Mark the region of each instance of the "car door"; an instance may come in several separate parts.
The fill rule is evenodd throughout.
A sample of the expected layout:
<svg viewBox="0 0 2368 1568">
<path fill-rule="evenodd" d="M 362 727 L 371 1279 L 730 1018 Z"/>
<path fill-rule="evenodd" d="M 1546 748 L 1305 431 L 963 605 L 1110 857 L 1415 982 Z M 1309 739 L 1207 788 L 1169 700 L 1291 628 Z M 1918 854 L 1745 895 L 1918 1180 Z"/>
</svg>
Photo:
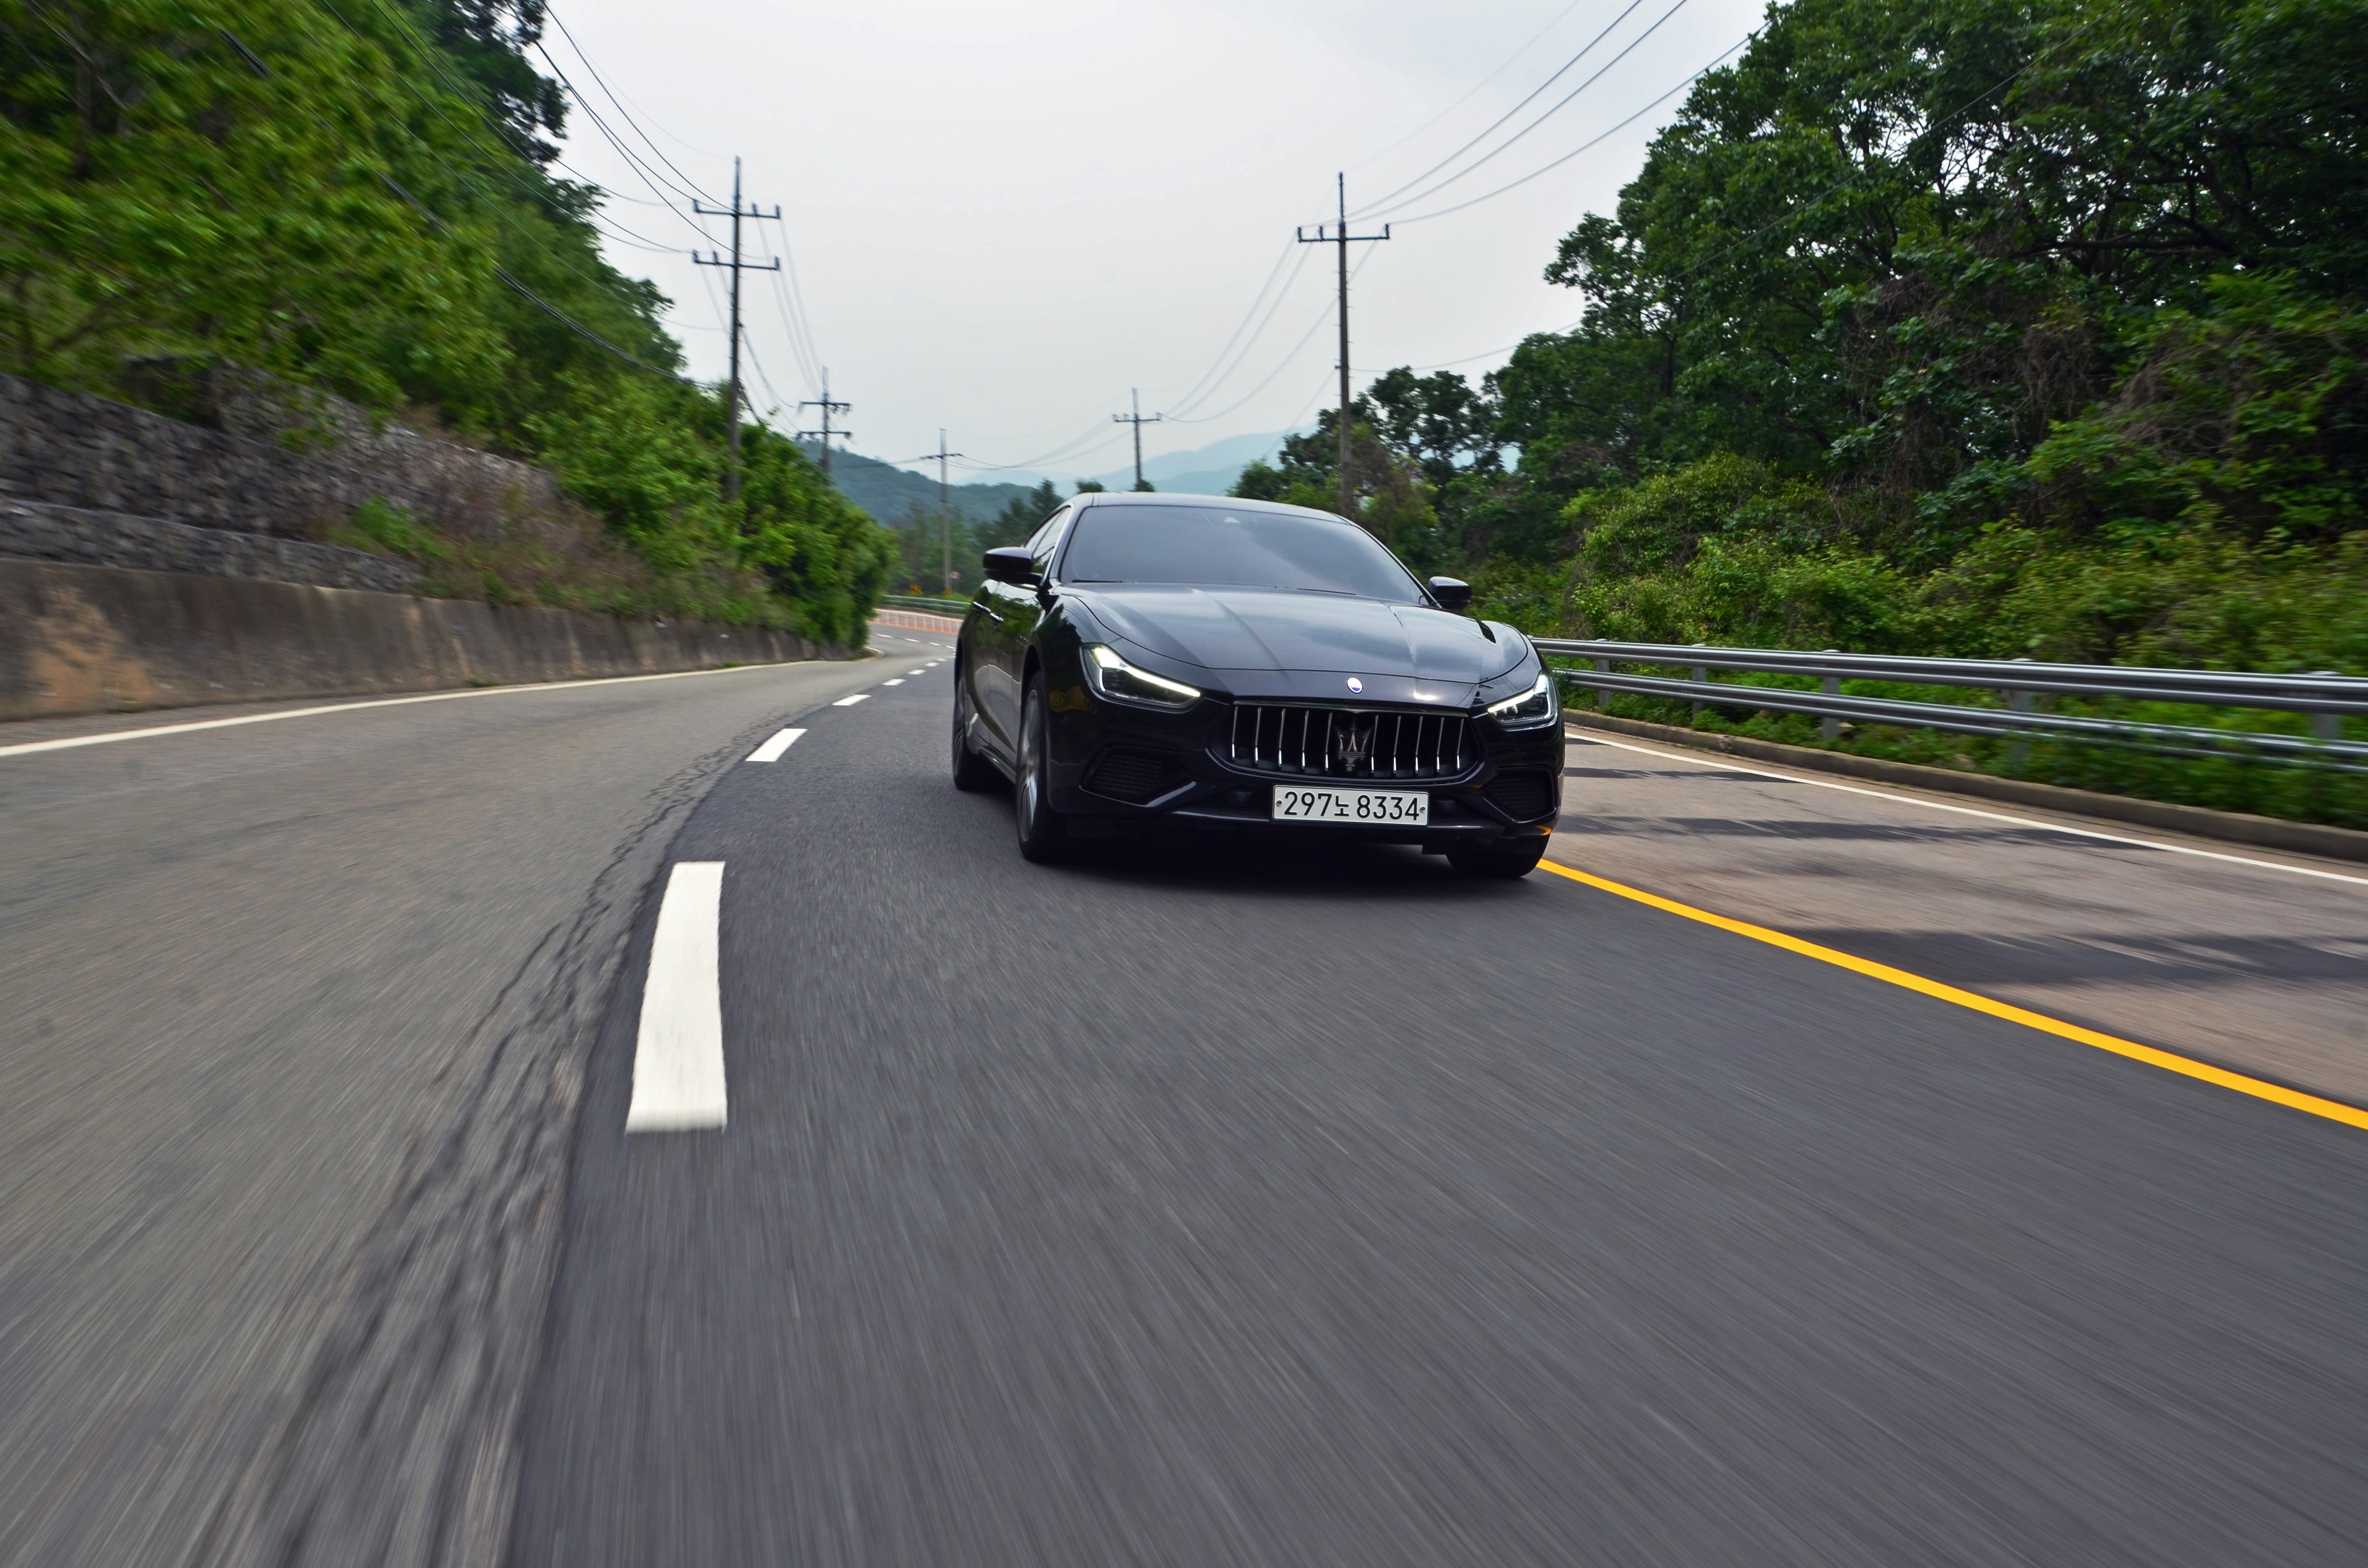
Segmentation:
<svg viewBox="0 0 2368 1568">
<path fill-rule="evenodd" d="M 988 732 L 988 742 L 1008 757 L 1016 756 L 1021 692 L 1019 679 L 1029 641 L 1042 612 L 1034 588 L 988 580 L 983 586 L 977 602 L 981 613 L 973 634 L 974 647 L 967 673 L 972 682 L 972 699 Z M 1071 510 L 1064 506 L 1037 530 L 1027 545 L 1041 573 L 1046 570 Z"/>
</svg>

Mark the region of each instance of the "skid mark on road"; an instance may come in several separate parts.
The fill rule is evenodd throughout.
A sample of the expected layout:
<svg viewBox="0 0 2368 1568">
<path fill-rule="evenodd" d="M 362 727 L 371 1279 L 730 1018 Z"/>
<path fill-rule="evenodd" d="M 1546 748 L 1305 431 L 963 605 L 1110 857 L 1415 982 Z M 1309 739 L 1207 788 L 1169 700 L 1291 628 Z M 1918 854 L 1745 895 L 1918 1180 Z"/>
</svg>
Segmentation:
<svg viewBox="0 0 2368 1568">
<path fill-rule="evenodd" d="M 723 1128 L 726 1120 L 726 1094 L 720 1005 L 719 930 L 723 862 L 678 862 L 673 867 L 658 915 L 640 1014 L 627 1133 Z"/>
<path fill-rule="evenodd" d="M 1544 859 L 1538 869 L 1601 891 L 1947 1002 L 2352 1127 L 2368 1130 L 2368 1110 L 2317 1096 L 2007 1004 L 1762 926 L 1721 915 Z"/>
</svg>

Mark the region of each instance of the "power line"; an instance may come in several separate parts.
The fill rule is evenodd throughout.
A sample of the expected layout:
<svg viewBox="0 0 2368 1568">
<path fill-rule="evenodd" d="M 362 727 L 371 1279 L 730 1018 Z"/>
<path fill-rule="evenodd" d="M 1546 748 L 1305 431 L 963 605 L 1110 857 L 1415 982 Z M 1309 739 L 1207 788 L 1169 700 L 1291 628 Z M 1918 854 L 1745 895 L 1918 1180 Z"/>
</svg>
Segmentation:
<svg viewBox="0 0 2368 1568">
<path fill-rule="evenodd" d="M 1177 402 L 1188 405 L 1219 366 L 1223 364 L 1266 300 L 1277 278 L 1282 276 L 1286 265 L 1295 258 L 1303 265 L 1307 254 L 1294 245 L 1283 247 L 1243 317 L 1221 347 L 1215 358 Z M 1294 266 L 1290 278 L 1294 280 L 1298 270 Z M 1290 283 L 1287 279 L 1283 286 L 1286 293 Z"/>
<path fill-rule="evenodd" d="M 1668 276 L 1668 281 L 1677 282 L 1691 278 L 1693 274 L 1736 252 L 1769 232 L 1790 222 L 1799 221 L 1803 211 L 1865 176 L 1868 170 L 1858 169 L 1813 196 L 1791 211 L 1767 222 L 1743 235 L 1729 244 L 1678 272 Z M 1935 120 L 1919 134 L 1918 140 L 1940 131 L 1957 120 L 2011 85 L 2039 63 L 2035 56 L 2015 71 L 1968 100 L 1954 111 Z M 1573 331 L 1585 324 L 1585 316 L 1565 327 L 1530 334 L 1518 342 L 1457 359 L 1413 368 L 1417 370 L 1436 370 L 1470 363 L 1517 348 L 1532 337 L 1543 335 L 1559 335 Z M 1748 36 L 1716 60 L 1679 85 L 1679 88 L 1694 81 L 1749 42 L 1756 34 Z M 1646 108 L 1647 111 L 1671 95 L 1667 93 Z M 1425 221 L 1419 218 L 1401 221 L 1410 222 Z M 1440 216 L 1444 214 L 1433 213 L 1425 217 Z M 1617 131 L 1622 126 L 1614 126 L 1611 131 Z"/>
<path fill-rule="evenodd" d="M 785 271 L 790 281 L 785 293 L 780 275 L 772 279 L 775 305 L 780 311 L 791 352 L 810 391 L 817 385 L 820 358 L 806 315 L 796 274 L 793 249 L 785 243 L 782 256 L 772 271 Z M 612 86 L 564 21 L 554 13 L 549 13 L 571 49 L 623 121 L 659 161 L 682 182 L 676 193 L 688 187 L 696 210 L 704 189 L 665 153 L 627 99 Z M 587 102 L 584 109 L 613 146 L 661 200 L 655 203 L 677 211 L 665 197 L 664 183 L 639 155 L 624 146 Z M 581 103 L 582 96 L 538 42 L 537 48 Z M 735 328 L 734 341 L 740 342 L 745 334 Z"/>
<path fill-rule="evenodd" d="M 1383 208 L 1397 197 L 1454 162 L 1507 123 L 1587 55 L 1642 4 L 1644 0 L 1633 0 L 1617 17 L 1543 83 L 1492 124 L 1446 157 L 1400 187 L 1360 210 L 1360 217 Z"/>
<path fill-rule="evenodd" d="M 1676 0 L 1672 6 L 1610 61 L 1571 92 L 1518 132 L 1452 176 L 1409 199 L 1405 204 L 1419 201 L 1463 179 L 1524 139 L 1608 73 L 1685 6 L 1688 0 Z M 1376 215 L 1370 209 L 1365 216 Z"/>
<path fill-rule="evenodd" d="M 1294 244 L 1290 250 L 1297 258 L 1281 290 L 1277 290 L 1262 319 L 1244 341 L 1229 365 L 1222 356 L 1201 378 L 1201 384 L 1175 406 L 1178 416 L 1182 417 L 1211 396 L 1242 365 L 1288 299 L 1291 283 L 1294 283 L 1310 253 Z"/>
<path fill-rule="evenodd" d="M 659 158 L 698 195 L 705 194 L 691 178 L 672 163 L 634 118 L 625 102 L 606 82 L 594 63 L 556 13 L 550 8 L 546 1 L 543 12 L 560 30 L 585 67 L 623 119 Z M 541 46 L 538 40 L 537 47 L 540 52 Z"/>
<path fill-rule="evenodd" d="M 1443 209 L 1395 222 L 1408 225 L 1439 218 L 1484 203 L 1543 176 L 1601 143 L 1718 66 L 1750 42 L 1756 35 L 1748 35 L 1709 62 L 1642 108 L 1584 143 L 1531 173 L 1486 193 Z"/>
<path fill-rule="evenodd" d="M 781 312 L 793 352 L 810 391 L 817 389 L 821 358 L 804 307 L 794 259 L 794 250 L 784 239 L 784 273 L 773 278 L 776 305 Z"/>
<path fill-rule="evenodd" d="M 506 142 L 504 130 L 472 91 L 448 75 L 438 59 L 438 48 L 381 0 L 373 0 L 373 5 L 418 52 L 421 60 L 456 100 L 471 105 L 495 136 L 493 167 L 520 183 L 522 192 L 531 199 L 530 177 L 511 163 L 519 154 Z M 446 160 L 431 144 L 418 141 L 419 148 L 459 186 L 492 198 L 491 210 L 495 220 L 524 239 L 565 271 L 597 289 L 606 287 L 606 280 L 586 274 L 555 251 L 503 209 L 499 199 Z M 439 120 L 465 138 L 468 131 L 451 119 L 432 94 L 419 89 L 417 97 Z M 358 39 L 374 45 L 379 41 L 362 32 L 328 0 L 321 0 L 324 9 Z"/>
<path fill-rule="evenodd" d="M 490 268 L 499 281 L 574 332 L 620 359 L 638 369 L 675 381 L 696 385 L 677 373 L 647 363 L 560 310 L 516 278 L 496 262 Z M 450 225 L 381 168 L 372 170 L 380 182 L 439 232 L 450 236 L 455 233 Z M 221 33 L 259 76 L 269 77 L 272 73 L 258 56 L 226 28 Z M 366 161 L 364 153 L 336 127 L 316 113 L 308 117 L 358 161 Z M 364 41 L 371 41 L 341 16 L 336 18 Z"/>
<path fill-rule="evenodd" d="M 764 387 L 772 402 L 772 406 L 768 412 L 767 418 L 778 413 L 780 407 L 785 406 L 785 403 L 772 384 L 757 354 L 753 335 L 749 335 L 746 346 L 758 380 Z"/>
<path fill-rule="evenodd" d="M 1172 414 L 1167 416 L 1174 423 L 1209 423 L 1226 417 L 1253 400 L 1294 363 L 1300 351 L 1331 316 L 1331 309 L 1327 308 L 1317 315 L 1307 330 L 1260 383 L 1235 403 L 1215 414 L 1183 419 Z M 1374 253 L 1366 253 L 1349 275 L 1352 285 Z"/>
<path fill-rule="evenodd" d="M 1554 18 L 1473 86 L 1461 97 L 1417 128 L 1350 166 L 1363 167 L 1422 135 L 1459 109 L 1525 54 L 1571 14 L 1584 0 L 1573 0 Z"/>
</svg>

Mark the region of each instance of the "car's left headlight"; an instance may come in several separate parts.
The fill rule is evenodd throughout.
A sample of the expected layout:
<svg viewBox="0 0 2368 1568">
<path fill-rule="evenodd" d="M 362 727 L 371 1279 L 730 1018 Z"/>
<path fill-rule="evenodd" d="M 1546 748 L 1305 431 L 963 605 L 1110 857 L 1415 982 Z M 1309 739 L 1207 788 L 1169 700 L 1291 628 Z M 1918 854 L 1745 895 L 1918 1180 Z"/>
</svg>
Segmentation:
<svg viewBox="0 0 2368 1568">
<path fill-rule="evenodd" d="M 1200 689 L 1134 666 L 1107 644 L 1089 644 L 1085 650 L 1084 669 L 1096 694 L 1112 702 L 1179 713 L 1195 704 L 1202 695 Z"/>
<path fill-rule="evenodd" d="M 1527 730 L 1549 725 L 1559 717 L 1558 698 L 1551 674 L 1541 673 L 1533 686 L 1525 692 L 1490 705 L 1486 710 L 1501 727 L 1511 730 Z"/>
</svg>

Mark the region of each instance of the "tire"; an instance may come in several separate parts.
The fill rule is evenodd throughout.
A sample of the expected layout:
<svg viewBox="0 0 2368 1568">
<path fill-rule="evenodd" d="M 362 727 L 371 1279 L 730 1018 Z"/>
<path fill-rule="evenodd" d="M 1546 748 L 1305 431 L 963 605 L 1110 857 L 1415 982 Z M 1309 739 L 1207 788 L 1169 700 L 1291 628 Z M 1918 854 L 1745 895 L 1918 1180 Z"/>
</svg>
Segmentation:
<svg viewBox="0 0 2368 1568">
<path fill-rule="evenodd" d="M 985 792 L 1000 781 L 1001 776 L 995 767 L 973 748 L 968 739 L 970 710 L 967 696 L 962 686 L 962 677 L 958 675 L 951 738 L 951 770 L 954 788 L 964 792 Z"/>
<path fill-rule="evenodd" d="M 1066 820 L 1050 806 L 1046 778 L 1047 705 L 1042 674 L 1030 676 L 1024 697 L 1019 731 L 1019 755 L 1013 790 L 1018 846 L 1024 858 L 1042 864 L 1060 858 L 1066 847 Z"/>
<path fill-rule="evenodd" d="M 1512 880 L 1527 876 L 1539 864 L 1548 841 L 1542 835 L 1512 846 L 1450 849 L 1447 857 L 1454 872 L 1460 877 L 1475 880 Z"/>
</svg>

